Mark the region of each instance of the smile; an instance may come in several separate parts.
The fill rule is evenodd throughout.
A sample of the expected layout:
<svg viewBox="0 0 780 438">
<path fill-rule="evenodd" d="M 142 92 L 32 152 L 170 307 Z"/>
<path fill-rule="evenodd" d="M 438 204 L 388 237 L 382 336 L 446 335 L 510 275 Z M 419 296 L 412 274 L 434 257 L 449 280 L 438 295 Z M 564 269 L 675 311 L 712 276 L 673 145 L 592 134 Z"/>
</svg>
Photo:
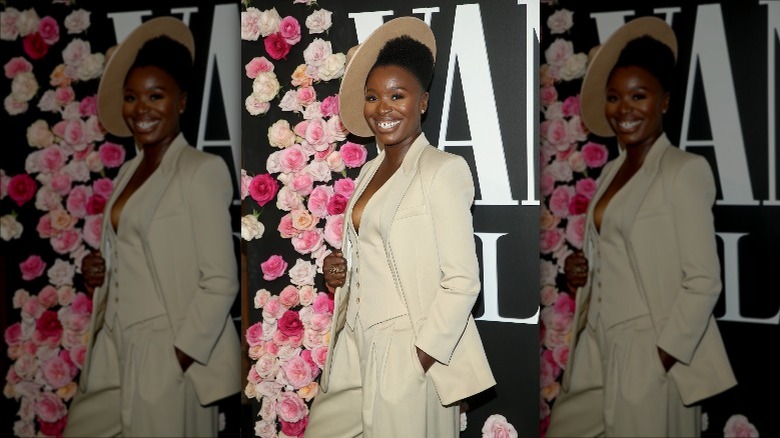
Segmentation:
<svg viewBox="0 0 780 438">
<path fill-rule="evenodd" d="M 384 121 L 382 122 L 377 122 L 377 126 L 381 129 L 391 129 L 397 126 L 402 122 L 398 121 L 394 121 L 390 122 L 391 121 Z"/>
<path fill-rule="evenodd" d="M 641 121 L 622 121 L 624 122 L 619 122 L 618 125 L 622 130 L 629 130 L 633 129 L 637 127 L 641 124 Z"/>
<path fill-rule="evenodd" d="M 134 123 L 134 124 L 137 129 L 141 131 L 149 131 L 155 128 L 159 123 L 159 121 L 138 121 Z"/>
</svg>

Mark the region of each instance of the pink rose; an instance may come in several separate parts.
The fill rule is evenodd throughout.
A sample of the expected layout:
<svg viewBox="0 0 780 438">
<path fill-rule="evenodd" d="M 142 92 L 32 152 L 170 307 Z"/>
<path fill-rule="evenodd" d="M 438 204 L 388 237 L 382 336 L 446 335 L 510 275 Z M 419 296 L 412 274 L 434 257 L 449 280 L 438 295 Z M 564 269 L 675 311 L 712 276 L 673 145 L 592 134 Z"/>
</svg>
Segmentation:
<svg viewBox="0 0 780 438">
<path fill-rule="evenodd" d="M 72 179 L 70 175 L 66 173 L 58 173 L 53 175 L 50 181 L 51 190 L 58 194 L 62 196 L 68 195 L 71 189 Z"/>
<path fill-rule="evenodd" d="M 93 248 L 97 250 L 100 246 L 102 229 L 102 215 L 93 215 L 86 217 L 83 228 L 83 238 L 85 242 Z"/>
<path fill-rule="evenodd" d="M 296 99 L 299 105 L 304 106 L 308 106 L 316 101 L 316 92 L 313 86 L 305 86 L 299 88 L 296 92 Z"/>
<path fill-rule="evenodd" d="M 582 249 L 584 239 L 585 225 L 585 214 L 578 214 L 580 215 L 568 217 L 565 235 L 567 241 L 573 246 L 578 249 Z"/>
<path fill-rule="evenodd" d="M 304 174 L 299 174 L 294 177 L 293 178 L 290 184 L 291 189 L 297 193 L 302 196 L 308 196 L 313 189 L 313 180 L 311 175 L 303 173 Z"/>
<path fill-rule="evenodd" d="M 337 249 L 341 249 L 344 215 L 340 213 L 339 215 L 329 216 L 326 221 L 324 232 L 324 237 L 326 242 L 333 247 Z"/>
<path fill-rule="evenodd" d="M 293 45 L 297 43 L 301 40 L 301 30 L 299 22 L 292 16 L 288 16 L 281 20 L 279 29 L 279 33 L 282 37 L 288 44 Z"/>
<path fill-rule="evenodd" d="M 52 392 L 40 392 L 35 401 L 34 410 L 39 419 L 46 422 L 54 422 L 65 416 L 67 412 L 67 409 L 62 400 Z"/>
<path fill-rule="evenodd" d="M 316 118 L 309 121 L 303 136 L 307 143 L 313 146 L 315 150 L 320 151 L 327 149 L 329 145 L 329 130 L 326 122 L 320 118 Z"/>
<path fill-rule="evenodd" d="M 597 188 L 596 182 L 591 178 L 584 178 L 579 180 L 578 180 L 575 186 L 576 192 L 583 195 L 588 199 L 592 199 L 594 195 Z"/>
<path fill-rule="evenodd" d="M 71 382 L 71 368 L 65 361 L 58 356 L 54 356 L 43 363 L 42 367 L 44 376 L 47 383 L 51 385 L 54 390 L 58 389 L 66 385 Z"/>
<path fill-rule="evenodd" d="M 4 67 L 5 76 L 9 79 L 13 79 L 18 73 L 32 72 L 32 64 L 23 57 L 14 57 L 7 62 Z"/>
<path fill-rule="evenodd" d="M 47 16 L 40 20 L 38 28 L 38 31 L 46 44 L 51 45 L 55 44 L 59 39 L 59 26 L 54 18 Z"/>
<path fill-rule="evenodd" d="M 322 116 L 327 118 L 335 115 L 339 114 L 338 95 L 333 95 L 325 98 L 321 103 L 320 109 Z"/>
<path fill-rule="evenodd" d="M 602 167 L 607 162 L 608 156 L 608 149 L 603 145 L 591 142 L 588 142 L 582 147 L 581 152 L 586 164 L 590 168 L 595 168 Z"/>
<path fill-rule="evenodd" d="M 57 236 L 51 238 L 50 242 L 54 251 L 60 254 L 67 254 L 76 249 L 76 248 L 81 242 L 81 237 L 78 231 L 74 229 L 70 229 L 66 230 L 62 230 Z"/>
<path fill-rule="evenodd" d="M 39 166 L 43 172 L 53 173 L 61 169 L 65 163 L 65 155 L 61 148 L 57 145 L 52 145 L 52 146 L 45 148 L 38 157 L 39 162 Z"/>
<path fill-rule="evenodd" d="M 309 196 L 307 208 L 317 217 L 324 218 L 327 216 L 327 206 L 331 196 L 333 196 L 333 188 L 324 185 L 320 185 L 315 187 Z"/>
<path fill-rule="evenodd" d="M 263 279 L 267 281 L 271 281 L 283 276 L 288 266 L 287 262 L 279 255 L 272 255 L 265 261 L 261 263 L 261 270 L 263 273 Z"/>
<path fill-rule="evenodd" d="M 547 120 L 541 123 L 540 129 L 542 137 L 548 142 L 554 146 L 557 151 L 564 151 L 570 149 L 571 145 L 574 140 L 571 135 L 566 121 L 562 119 L 555 119 L 553 120 Z"/>
<path fill-rule="evenodd" d="M 72 348 L 69 353 L 71 360 L 77 367 L 79 369 L 83 368 L 83 366 L 86 354 L 86 346 L 81 345 Z"/>
<path fill-rule="evenodd" d="M 279 296 L 280 303 L 289 308 L 293 307 L 299 304 L 299 295 L 298 290 L 295 286 L 289 285 L 283 289 Z"/>
<path fill-rule="evenodd" d="M 22 279 L 28 281 L 32 280 L 40 276 L 44 271 L 46 267 L 46 264 L 40 256 L 36 255 L 31 255 L 22 262 L 21 262 L 19 266 L 22 273 Z"/>
<path fill-rule="evenodd" d="M 274 199 L 279 189 L 278 182 L 271 175 L 266 173 L 254 177 L 250 183 L 249 188 L 249 194 L 258 204 L 261 207 L 270 201 Z"/>
<path fill-rule="evenodd" d="M 60 87 L 55 90 L 55 98 L 59 106 L 65 106 L 69 104 L 74 101 L 75 97 L 75 92 L 72 87 L 69 86 L 65 87 Z M 67 130 L 67 124 L 66 127 Z"/>
<path fill-rule="evenodd" d="M 268 35 L 268 36 L 264 38 L 264 45 L 266 50 L 270 57 L 276 60 L 285 59 L 290 50 L 291 46 L 290 45 L 279 32 Z"/>
<path fill-rule="evenodd" d="M 245 71 L 247 78 L 253 79 L 257 77 L 259 73 L 270 72 L 274 71 L 274 66 L 267 58 L 263 57 L 254 57 L 250 62 L 245 65 Z"/>
<path fill-rule="evenodd" d="M 280 165 L 283 173 L 295 173 L 301 171 L 307 163 L 308 159 L 300 146 L 295 145 L 283 150 L 280 155 Z"/>
<path fill-rule="evenodd" d="M 563 231 L 559 229 L 553 229 L 549 230 L 542 230 L 540 237 L 540 252 L 543 254 L 549 254 L 554 252 L 562 246 L 564 241 L 563 238 Z"/>
<path fill-rule="evenodd" d="M 57 313 L 51 310 L 46 310 L 36 321 L 36 330 L 44 339 L 55 339 L 57 343 L 62 335 L 63 329 L 62 325 L 58 317 Z"/>
<path fill-rule="evenodd" d="M 351 142 L 347 142 L 341 146 L 340 150 L 341 158 L 345 165 L 350 168 L 356 168 L 361 166 L 365 163 L 367 156 L 367 149 L 362 145 Z"/>
<path fill-rule="evenodd" d="M 101 178 L 94 181 L 92 188 L 94 193 L 106 199 L 108 199 L 113 191 L 113 181 L 109 178 Z"/>
<path fill-rule="evenodd" d="M 317 250 L 324 242 L 324 238 L 321 229 L 317 228 L 317 229 L 303 231 L 296 236 L 291 238 L 294 249 L 301 254 L 308 254 Z"/>
<path fill-rule="evenodd" d="M 549 209 L 555 216 L 563 218 L 567 217 L 569 214 L 569 206 L 571 198 L 574 194 L 574 188 L 570 186 L 559 186 L 554 189 L 549 201 Z"/>
<path fill-rule="evenodd" d="M 728 419 L 724 427 L 724 437 L 733 438 L 755 438 L 759 437 L 759 433 L 755 426 L 749 422 L 749 420 L 743 415 L 735 414 Z"/>
<path fill-rule="evenodd" d="M 71 309 L 74 313 L 83 315 L 87 315 L 91 314 L 92 310 L 92 300 L 87 295 L 82 292 L 78 292 L 73 300 L 71 304 Z"/>
<path fill-rule="evenodd" d="M 86 217 L 87 213 L 87 203 L 91 194 L 89 190 L 86 186 L 79 185 L 72 189 L 66 203 L 67 210 L 74 216 L 78 218 Z"/>
<path fill-rule="evenodd" d="M 83 151 L 87 145 L 86 131 L 84 122 L 80 119 L 66 121 L 64 135 L 63 139 L 68 145 L 72 146 L 75 151 Z"/>
<path fill-rule="evenodd" d="M 262 329 L 262 322 L 257 322 L 248 328 L 245 337 L 249 346 L 256 346 L 262 343 L 263 330 Z"/>
<path fill-rule="evenodd" d="M 43 58 L 48 51 L 48 46 L 39 32 L 35 32 L 24 37 L 23 42 L 23 47 L 25 52 L 30 59 L 37 60 Z"/>
<path fill-rule="evenodd" d="M 22 328 L 20 322 L 16 322 L 7 328 L 4 333 L 4 338 L 7 345 L 11 346 L 20 345 L 22 338 Z"/>
<path fill-rule="evenodd" d="M 8 196 L 20 207 L 25 203 L 33 198 L 37 189 L 37 185 L 34 179 L 25 173 L 26 174 L 21 174 L 11 177 L 8 183 L 7 190 Z"/>
<path fill-rule="evenodd" d="M 298 389 L 307 385 L 312 382 L 312 374 L 308 363 L 300 356 L 297 356 L 292 358 L 283 365 L 283 369 L 288 382 L 292 385 L 294 389 Z"/>
<path fill-rule="evenodd" d="M 97 149 L 101 160 L 106 167 L 113 168 L 120 166 L 125 161 L 125 151 L 122 145 L 108 142 L 105 142 Z"/>
<path fill-rule="evenodd" d="M 541 88 L 540 93 L 540 101 L 542 105 L 547 106 L 551 104 L 557 100 L 558 96 L 556 88 L 551 85 L 549 86 L 545 86 Z"/>
<path fill-rule="evenodd" d="M 97 98 L 93 95 L 91 96 L 87 96 L 82 99 L 79 105 L 79 110 L 82 117 L 88 117 L 97 115 Z"/>
<path fill-rule="evenodd" d="M 289 213 L 281 218 L 280 223 L 277 229 L 280 233 L 280 236 L 284 238 L 290 238 L 295 236 L 300 232 L 293 225 L 292 213 Z"/>
<path fill-rule="evenodd" d="M 314 312 L 320 314 L 332 314 L 334 307 L 334 302 L 332 298 L 328 294 L 324 293 L 318 293 L 317 297 L 312 305 Z"/>
<path fill-rule="evenodd" d="M 50 285 L 47 285 L 39 292 L 38 297 L 40 304 L 46 308 L 54 307 L 59 301 L 57 289 Z"/>
<path fill-rule="evenodd" d="M 482 428 L 482 433 L 484 438 L 518 438 L 518 433 L 512 424 L 508 422 L 504 416 L 497 414 L 493 414 L 487 419 Z"/>
<path fill-rule="evenodd" d="M 562 109 L 564 117 L 571 117 L 576 115 L 580 115 L 580 102 L 579 95 L 573 95 L 575 96 L 570 96 L 565 99 L 563 103 Z"/>
<path fill-rule="evenodd" d="M 300 421 L 307 415 L 308 410 L 302 399 L 297 394 L 289 392 L 282 392 L 278 401 L 277 402 L 276 411 L 279 418 L 281 420 L 293 423 Z"/>
</svg>

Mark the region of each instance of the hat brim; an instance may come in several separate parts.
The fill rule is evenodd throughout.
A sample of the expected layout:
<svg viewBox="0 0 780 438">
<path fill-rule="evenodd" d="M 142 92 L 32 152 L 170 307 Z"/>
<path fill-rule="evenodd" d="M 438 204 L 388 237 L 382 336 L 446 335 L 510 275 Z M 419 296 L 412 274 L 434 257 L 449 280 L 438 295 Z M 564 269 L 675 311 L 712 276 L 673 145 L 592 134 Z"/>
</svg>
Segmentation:
<svg viewBox="0 0 780 438">
<path fill-rule="evenodd" d="M 430 48 L 435 61 L 436 55 L 436 47 L 435 38 L 431 29 L 424 21 L 414 17 L 399 17 L 385 23 L 370 34 L 363 43 L 351 49 L 347 56 L 347 63 L 340 87 L 339 96 L 340 119 L 345 128 L 354 135 L 365 137 L 373 136 L 373 133 L 363 115 L 363 109 L 365 100 L 364 90 L 367 77 L 375 63 L 379 52 L 389 40 L 406 35 Z"/>
<path fill-rule="evenodd" d="M 97 97 L 98 109 L 98 116 L 101 124 L 109 133 L 121 137 L 131 137 L 132 133 L 126 124 L 122 116 L 123 94 L 124 81 L 130 68 L 135 61 L 138 51 L 147 41 L 160 36 L 166 36 L 180 43 L 186 47 L 194 60 L 194 38 L 188 27 L 180 19 L 165 16 L 151 19 L 134 29 L 123 42 L 118 45 L 109 58 L 99 84 Z"/>
<path fill-rule="evenodd" d="M 676 37 L 672 29 L 665 21 L 655 17 L 641 17 L 630 21 L 622 26 L 609 37 L 605 43 L 600 46 L 590 60 L 587 72 L 582 82 L 580 98 L 581 108 L 581 119 L 590 132 L 603 137 L 616 136 L 605 116 L 606 90 L 608 78 L 621 52 L 629 41 L 647 35 L 670 47 L 676 61 L 678 49 Z"/>
</svg>

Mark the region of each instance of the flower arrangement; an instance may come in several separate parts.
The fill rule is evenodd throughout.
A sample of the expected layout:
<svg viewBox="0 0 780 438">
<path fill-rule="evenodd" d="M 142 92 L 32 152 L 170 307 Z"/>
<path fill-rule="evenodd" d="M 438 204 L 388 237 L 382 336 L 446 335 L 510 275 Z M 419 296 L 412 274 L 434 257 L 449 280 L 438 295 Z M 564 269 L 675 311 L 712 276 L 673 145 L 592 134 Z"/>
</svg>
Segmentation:
<svg viewBox="0 0 780 438">
<path fill-rule="evenodd" d="M 263 11 L 248 6 L 242 13 L 242 40 L 257 41 L 262 35 L 266 56 L 256 56 L 245 65 L 246 77 L 252 80 L 252 92 L 244 102 L 250 115 L 264 115 L 270 110 L 272 101 L 278 98 L 278 108 L 292 117 L 273 121 L 267 132 L 268 146 L 278 149 L 268 155 L 264 171 L 255 172 L 242 169 L 241 194 L 245 206 L 252 204 L 252 213 L 242 217 L 242 237 L 248 241 L 262 237 L 265 227 L 259 220 L 263 208 L 269 203 L 284 214 L 275 229 L 282 239 L 288 239 L 294 251 L 302 256 L 291 265 L 279 254 L 272 255 L 260 264 L 263 281 L 270 282 L 287 276 L 289 283 L 276 292 L 263 288 L 254 293 L 253 306 L 262 311 L 262 320 L 250 326 L 245 335 L 253 365 L 250 369 L 244 394 L 259 401 L 260 408 L 254 432 L 259 437 L 302 436 L 308 423 L 308 408 L 320 389 L 317 381 L 326 358 L 334 297 L 315 287 L 315 277 L 320 274 L 324 257 L 341 244 L 341 227 L 346 202 L 354 189 L 354 182 L 346 176 L 346 169 L 361 167 L 365 162 L 367 154 L 363 145 L 345 142 L 347 133 L 340 121 L 337 95 L 318 98 L 318 84 L 340 78 L 344 72 L 345 55 L 333 52 L 329 41 L 315 37 L 301 53 L 291 50 L 302 38 L 298 20 L 291 16 L 281 18 L 275 8 Z M 272 60 L 288 60 L 302 55 L 304 62 L 295 69 L 290 78 L 290 88 L 279 98 L 281 86 Z M 310 35 L 326 33 L 331 25 L 331 12 L 317 7 L 304 21 Z M 314 2 L 296 1 L 310 6 Z"/>
<path fill-rule="evenodd" d="M 15 147 L 30 147 L 22 173 L 10 175 L 0 168 L 0 198 L 15 209 L 1 218 L 3 240 L 44 241 L 46 245 L 32 245 L 18 265 L 21 280 L 27 285 L 13 293 L 13 309 L 18 309 L 21 320 L 10 325 L 3 334 L 12 364 L 6 376 L 4 395 L 20 403 L 13 433 L 18 436 L 60 436 L 67 420 L 67 405 L 77 389 L 75 379 L 84 362 L 92 302 L 90 297 L 77 289 L 74 278 L 80 271 L 81 260 L 90 249 L 99 247 L 103 208 L 114 186 L 109 174 L 124 162 L 125 151 L 122 146 L 105 141 L 105 133 L 97 118 L 95 81 L 102 73 L 104 54 L 92 52 L 89 41 L 78 38 L 90 27 L 90 11 L 66 8 L 64 17 L 40 16 L 33 7 L 22 11 L 9 7 L 0 13 L 2 27 L 1 40 L 18 46 L 19 56 L 12 57 L 4 63 L 4 72 L 12 87 L 4 102 L 4 109 L 10 117 L 28 116 L 37 119 L 26 128 L 26 143 Z M 22 224 L 38 223 L 32 232 Z M 50 71 L 42 70 L 53 63 L 55 67 Z"/>
</svg>

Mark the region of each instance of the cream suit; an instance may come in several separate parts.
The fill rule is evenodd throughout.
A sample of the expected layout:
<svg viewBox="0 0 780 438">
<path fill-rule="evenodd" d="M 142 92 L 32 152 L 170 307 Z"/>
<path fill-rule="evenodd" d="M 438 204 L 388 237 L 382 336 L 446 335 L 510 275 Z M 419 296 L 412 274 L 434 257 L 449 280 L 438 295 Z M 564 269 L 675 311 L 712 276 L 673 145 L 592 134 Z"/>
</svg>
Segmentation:
<svg viewBox="0 0 780 438">
<path fill-rule="evenodd" d="M 560 394 L 553 406 L 551 423 L 546 436 L 689 436 L 698 434 L 698 417 L 695 411 L 686 411 L 691 405 L 734 386 L 736 382 L 712 312 L 721 291 L 720 270 L 711 208 L 715 197 L 715 186 L 709 165 L 702 157 L 684 152 L 670 144 L 663 134 L 650 149 L 641 168 L 611 201 L 625 212 L 616 219 L 625 245 L 626 262 L 634 282 L 627 290 L 636 289 L 646 314 L 637 316 L 637 310 L 610 307 L 608 302 L 591 303 L 595 266 L 619 261 L 607 259 L 619 255 L 600 251 L 600 261 L 594 251 L 593 209 L 625 159 L 625 152 L 605 166 L 598 189 L 588 209 L 586 227 L 585 249 L 590 269 L 586 285 L 577 291 L 572 340 Z M 665 374 L 656 347 L 660 347 L 679 361 Z M 600 313 L 610 317 L 588 322 L 589 306 L 600 305 Z M 622 322 L 619 316 L 628 314 L 637 317 Z"/>
<path fill-rule="evenodd" d="M 106 259 L 107 271 L 103 286 L 95 289 L 88 347 L 78 392 L 71 406 L 66 436 L 146 435 L 169 436 L 216 435 L 216 406 L 202 407 L 240 391 L 240 350 L 239 339 L 229 314 L 238 290 L 237 275 L 229 211 L 233 190 L 227 167 L 221 158 L 192 149 L 181 134 L 169 146 L 156 172 L 145 182 L 150 183 L 135 206 L 140 217 L 139 233 L 142 237 L 143 259 L 130 261 L 145 266 L 152 275 L 153 293 L 164 308 L 163 316 L 145 320 L 143 303 L 118 304 L 116 318 L 109 322 L 105 318 L 108 298 L 118 299 L 117 291 L 109 288 L 119 285 L 112 275 L 112 259 L 107 237 L 113 230 L 109 219 L 111 207 L 130 179 L 143 157 L 143 151 L 122 166 L 115 181 L 115 188 L 104 213 L 101 252 Z M 182 374 L 174 352 L 174 345 L 196 361 Z M 167 401 L 164 397 L 171 385 L 178 398 Z M 142 355 L 132 348 L 143 349 Z"/>
<path fill-rule="evenodd" d="M 377 213 L 385 257 L 381 260 L 360 259 L 360 267 L 369 263 L 384 263 L 392 275 L 392 287 L 407 313 L 392 320 L 392 337 L 404 336 L 404 341 L 388 340 L 387 368 L 406 368 L 419 371 L 424 386 L 428 382 L 428 408 L 423 404 L 413 415 L 387 408 L 378 413 L 368 411 L 364 402 L 361 421 L 361 397 L 384 391 L 380 398 L 401 398 L 400 403 L 415 403 L 414 396 L 404 400 L 402 393 L 408 382 L 400 373 L 386 376 L 387 382 L 360 381 L 360 362 L 353 347 L 368 331 L 355 334 L 346 326 L 353 272 L 349 268 L 345 286 L 336 289 L 328 357 L 324 366 L 320 385 L 323 392 L 314 401 L 305 437 L 394 436 L 392 431 L 421 431 L 408 436 L 426 436 L 437 437 L 458 432 L 442 432 L 430 423 L 430 409 L 447 407 L 457 418 L 457 401 L 496 385 L 471 312 L 480 290 L 478 262 L 476 256 L 470 209 L 474 194 L 471 174 L 464 159 L 431 147 L 422 133 L 410 147 L 399 169 L 383 187 L 381 207 Z M 364 166 L 357 181 L 355 193 L 347 206 L 342 251 L 348 259 L 352 252 L 349 231 L 352 207 L 385 157 L 382 151 L 378 157 Z M 424 375 L 415 352 L 415 345 L 438 361 Z M 382 320 L 370 314 L 383 311 L 361 306 L 360 313 L 369 312 L 369 319 Z M 351 429 L 342 427 L 344 422 L 356 420 L 356 425 Z M 360 282 L 370 282 L 362 267 Z M 378 323 L 372 330 L 382 333 L 383 325 Z M 408 380 L 418 377 L 412 370 Z M 379 426 L 378 421 L 394 425 Z M 405 347 L 393 347 L 408 342 Z"/>
</svg>

